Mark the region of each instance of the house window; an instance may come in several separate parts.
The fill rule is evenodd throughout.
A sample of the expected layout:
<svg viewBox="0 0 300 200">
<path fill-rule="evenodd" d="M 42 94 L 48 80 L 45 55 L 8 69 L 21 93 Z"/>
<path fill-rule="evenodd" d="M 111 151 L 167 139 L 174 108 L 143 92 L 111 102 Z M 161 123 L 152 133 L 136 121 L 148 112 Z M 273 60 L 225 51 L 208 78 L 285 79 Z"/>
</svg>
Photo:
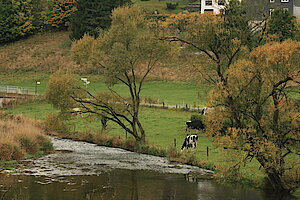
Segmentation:
<svg viewBox="0 0 300 200">
<path fill-rule="evenodd" d="M 218 0 L 218 5 L 225 5 L 225 0 Z"/>
<path fill-rule="evenodd" d="M 289 2 L 289 0 L 281 0 L 281 2 Z"/>
<path fill-rule="evenodd" d="M 209 14 L 214 14 L 214 9 L 204 9 L 204 13 Z"/>
<path fill-rule="evenodd" d="M 205 5 L 212 5 L 212 0 L 206 0 L 205 3 Z"/>
</svg>

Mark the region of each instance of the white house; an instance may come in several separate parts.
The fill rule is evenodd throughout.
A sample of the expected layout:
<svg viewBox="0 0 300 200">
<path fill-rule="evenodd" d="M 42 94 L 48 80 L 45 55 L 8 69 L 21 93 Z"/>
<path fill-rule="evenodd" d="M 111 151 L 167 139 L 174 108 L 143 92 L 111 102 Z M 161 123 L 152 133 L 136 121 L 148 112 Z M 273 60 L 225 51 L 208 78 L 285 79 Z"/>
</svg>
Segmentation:
<svg viewBox="0 0 300 200">
<path fill-rule="evenodd" d="M 294 16 L 296 16 L 299 20 L 300 18 L 300 0 L 294 0 L 294 6 L 293 10 L 294 8 L 293 12 Z"/>
<path fill-rule="evenodd" d="M 209 13 L 218 14 L 222 11 L 223 8 L 224 10 L 225 3 L 228 1 L 226 0 L 201 0 L 201 14 L 205 13 Z"/>
</svg>

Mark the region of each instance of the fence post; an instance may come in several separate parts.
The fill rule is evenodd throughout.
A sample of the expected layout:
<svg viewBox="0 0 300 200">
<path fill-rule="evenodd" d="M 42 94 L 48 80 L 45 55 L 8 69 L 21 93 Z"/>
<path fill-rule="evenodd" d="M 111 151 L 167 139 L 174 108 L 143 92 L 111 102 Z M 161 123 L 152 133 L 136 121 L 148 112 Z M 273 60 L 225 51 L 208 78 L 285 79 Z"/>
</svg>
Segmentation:
<svg viewBox="0 0 300 200">
<path fill-rule="evenodd" d="M 209 147 L 207 145 L 206 152 L 207 157 L 209 157 Z"/>
<path fill-rule="evenodd" d="M 176 138 L 174 138 L 174 146 L 176 149 Z"/>
</svg>

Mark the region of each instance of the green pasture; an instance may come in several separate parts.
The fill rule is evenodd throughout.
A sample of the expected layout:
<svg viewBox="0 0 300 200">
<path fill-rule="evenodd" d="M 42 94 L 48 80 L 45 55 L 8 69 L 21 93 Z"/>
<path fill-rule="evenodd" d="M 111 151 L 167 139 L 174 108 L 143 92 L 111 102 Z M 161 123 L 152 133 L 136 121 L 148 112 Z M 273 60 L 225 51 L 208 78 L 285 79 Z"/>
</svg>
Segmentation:
<svg viewBox="0 0 300 200">
<path fill-rule="evenodd" d="M 167 105 L 177 105 L 183 107 L 186 105 L 203 107 L 207 105 L 208 99 L 208 93 L 211 85 L 203 84 L 199 84 L 188 82 L 164 81 L 149 81 L 144 83 L 143 89 L 141 94 L 142 98 L 149 97 L 158 101 L 161 105 L 163 101 Z M 51 74 L 36 72 L 8 73 L 0 72 L 0 85 L 10 85 L 26 87 L 35 87 L 36 82 L 38 81 L 41 83 L 37 88 L 38 94 L 44 94 L 50 75 Z M 107 91 L 107 86 L 105 85 L 103 77 L 96 75 L 83 75 L 81 76 L 77 75 L 79 81 L 81 77 L 86 77 L 91 82 L 86 88 L 92 93 L 96 93 L 100 91 Z M 125 86 L 121 84 L 116 84 L 111 88 L 124 96 L 128 96 L 129 92 Z M 290 97 L 296 99 L 300 100 L 300 88 L 294 87 L 289 87 L 289 93 Z"/>
<path fill-rule="evenodd" d="M 142 8 L 150 12 L 158 11 L 159 14 L 176 14 L 183 11 L 184 8 L 186 7 L 187 3 L 178 2 L 178 5 L 176 9 L 172 10 L 168 10 L 166 4 L 167 3 L 177 3 L 174 1 L 167 0 L 169 1 L 163 0 L 151 0 L 145 1 L 137 0 L 133 0 L 132 2 L 138 5 Z"/>
<path fill-rule="evenodd" d="M 209 85 L 198 85 L 194 83 L 182 82 L 153 81 L 145 82 L 141 95 L 143 97 L 150 97 L 153 99 L 155 99 L 161 103 L 163 102 L 167 105 L 177 105 L 181 107 L 185 106 L 187 104 L 190 106 L 198 106 L 202 107 L 206 105 L 208 98 Z M 5 73 L 1 72 L 0 75 L 0 85 L 11 85 L 25 87 L 35 87 L 36 82 L 38 81 L 41 83 L 37 88 L 38 94 L 44 94 L 50 74 L 37 72 L 9 73 Z M 86 77 L 91 83 L 86 87 L 91 93 L 95 93 L 107 90 L 107 86 L 105 85 L 104 80 L 101 76 L 97 75 L 93 75 L 81 76 L 78 75 L 78 80 L 80 80 L 80 77 Z M 128 96 L 129 94 L 128 89 L 122 84 L 116 84 L 111 88 L 124 96 Z"/>
</svg>

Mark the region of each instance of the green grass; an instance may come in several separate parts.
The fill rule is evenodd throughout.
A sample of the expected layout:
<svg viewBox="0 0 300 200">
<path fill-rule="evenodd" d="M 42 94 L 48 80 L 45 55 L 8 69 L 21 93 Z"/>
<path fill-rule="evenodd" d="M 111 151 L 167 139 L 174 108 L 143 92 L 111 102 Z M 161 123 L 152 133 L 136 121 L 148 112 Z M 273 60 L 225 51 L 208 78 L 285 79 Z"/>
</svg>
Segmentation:
<svg viewBox="0 0 300 200">
<path fill-rule="evenodd" d="M 39 103 L 32 101 L 31 102 L 25 103 L 12 109 L 7 110 L 7 113 L 15 115 L 20 114 L 27 116 L 31 118 L 41 120 L 45 120 L 46 114 L 49 113 L 58 113 L 59 111 L 53 108 L 53 106 L 45 102 L 41 102 Z"/>
<path fill-rule="evenodd" d="M 174 10 L 168 10 L 166 6 L 166 3 L 176 3 L 175 1 L 155 0 L 144 1 L 138 0 L 133 0 L 133 4 L 134 3 L 138 5 L 144 9 L 152 13 L 156 10 L 157 12 L 158 10 L 159 14 L 176 14 L 183 11 L 183 8 L 185 8 L 187 4 L 188 3 L 183 3 L 179 2 L 177 8 Z"/>
<path fill-rule="evenodd" d="M 10 85 L 24 87 L 31 87 L 35 88 L 36 84 L 37 80 L 38 81 L 41 83 L 37 88 L 37 93 L 39 94 L 43 94 L 45 91 L 46 86 L 48 82 L 49 78 L 50 75 L 46 73 L 36 72 L 20 72 L 22 73 L 16 72 L 0 72 L 0 81 L 1 79 L 0 85 Z"/>
<path fill-rule="evenodd" d="M 174 105 L 185 106 L 186 103 L 190 106 L 205 106 L 208 99 L 208 92 L 210 87 L 207 85 L 199 85 L 191 83 L 185 82 L 178 82 L 156 81 L 149 81 L 145 83 L 141 95 L 143 97 L 149 97 L 158 99 L 161 103 L 163 102 L 167 105 Z M 41 82 L 37 89 L 38 94 L 44 94 L 48 80 L 50 75 L 46 73 L 35 72 L 11 73 L 5 73 L 1 72 L 0 75 L 0 85 L 10 85 L 28 87 L 35 87 L 36 80 Z M 86 76 L 81 77 L 87 77 L 91 82 L 88 86 L 88 90 L 93 93 L 108 90 L 101 76 L 91 75 Z M 128 96 L 129 93 L 126 87 L 122 84 L 117 84 L 111 88 L 119 93 L 124 96 Z M 78 75 L 78 81 L 80 78 Z"/>
<path fill-rule="evenodd" d="M 10 161 L 0 161 L 0 166 L 5 165 L 14 165 L 19 164 L 19 162 L 14 160 Z"/>
</svg>

